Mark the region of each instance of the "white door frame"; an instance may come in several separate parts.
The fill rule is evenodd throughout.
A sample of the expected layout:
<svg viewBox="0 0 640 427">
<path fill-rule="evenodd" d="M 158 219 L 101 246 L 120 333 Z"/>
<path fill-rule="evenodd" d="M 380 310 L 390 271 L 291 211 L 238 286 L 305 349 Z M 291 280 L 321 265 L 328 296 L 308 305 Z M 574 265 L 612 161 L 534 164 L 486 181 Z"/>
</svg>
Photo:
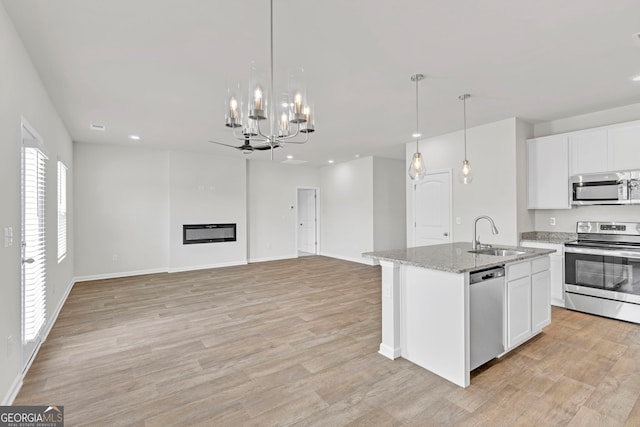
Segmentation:
<svg viewBox="0 0 640 427">
<path fill-rule="evenodd" d="M 20 208 L 21 212 L 20 221 L 20 243 L 21 247 L 20 258 L 20 293 L 21 297 L 20 308 L 20 321 L 21 325 L 20 348 L 21 359 L 20 362 L 23 373 L 26 373 L 31 365 L 42 343 L 44 331 L 48 320 L 45 313 L 45 323 L 41 328 L 37 337 L 32 341 L 28 343 L 24 342 L 25 332 L 25 273 L 24 269 L 25 257 L 25 238 L 24 234 L 25 226 L 25 195 L 24 190 L 25 158 L 25 147 L 32 147 L 36 148 L 46 156 L 49 155 L 45 149 L 43 140 L 39 133 L 28 122 L 24 117 L 21 117 L 21 158 L 20 175 L 21 188 L 20 192 L 21 196 Z M 45 287 L 45 296 L 47 291 Z"/>
<path fill-rule="evenodd" d="M 299 212 L 298 199 L 299 190 L 314 190 L 316 198 L 315 209 L 315 232 L 316 236 L 315 253 L 317 256 L 320 252 L 320 189 L 317 187 L 296 187 L 296 192 L 295 196 L 296 204 L 296 220 L 294 225 L 295 227 L 295 249 L 296 257 L 298 257 L 299 229 L 298 225 L 300 220 L 299 216 Z"/>
<path fill-rule="evenodd" d="M 452 222 L 453 218 L 453 170 L 449 168 L 447 169 L 437 169 L 428 171 L 425 176 L 445 173 L 449 173 L 449 211 L 450 215 L 449 222 L 449 242 L 453 242 L 453 226 Z M 416 182 L 411 182 L 412 188 L 412 210 L 411 215 L 413 226 L 411 226 L 412 231 L 411 236 L 412 246 L 416 247 L 416 237 L 415 239 L 416 229 L 415 225 L 417 220 L 416 217 Z"/>
</svg>

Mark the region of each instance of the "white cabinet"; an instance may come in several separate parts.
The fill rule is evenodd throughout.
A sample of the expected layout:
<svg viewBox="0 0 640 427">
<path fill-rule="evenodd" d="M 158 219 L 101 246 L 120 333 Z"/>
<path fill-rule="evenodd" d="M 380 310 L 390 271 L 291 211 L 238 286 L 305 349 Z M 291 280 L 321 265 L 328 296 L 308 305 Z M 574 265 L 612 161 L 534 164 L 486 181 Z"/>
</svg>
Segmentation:
<svg viewBox="0 0 640 427">
<path fill-rule="evenodd" d="M 604 172 L 608 170 L 608 156 L 607 133 L 607 129 L 596 129 L 569 134 L 570 166 L 570 175 Z"/>
<path fill-rule="evenodd" d="M 545 256 L 533 260 L 510 264 L 506 265 L 506 329 L 507 333 L 506 340 L 506 347 L 507 351 L 522 343 L 538 332 L 551 321 L 550 301 L 549 272 L 550 262 L 549 257 Z"/>
<path fill-rule="evenodd" d="M 548 269 L 544 271 L 532 274 L 531 279 L 531 305 L 532 309 L 531 320 L 531 324 L 532 332 L 538 332 L 544 327 L 550 324 L 551 318 L 551 308 L 549 282 L 550 280 L 550 273 Z"/>
<path fill-rule="evenodd" d="M 531 334 L 531 285 L 530 276 L 525 277 L 507 282 L 507 347 L 511 348 L 529 338 Z"/>
<path fill-rule="evenodd" d="M 569 154 L 568 137 L 564 135 L 551 136 L 527 140 L 528 209 L 570 209 L 568 180 L 569 176 Z"/>
<path fill-rule="evenodd" d="M 608 145 L 608 170 L 612 171 L 616 170 L 635 169 L 640 169 L 640 122 L 634 122 L 631 124 L 626 124 L 609 127 L 607 135 Z"/>
<path fill-rule="evenodd" d="M 525 247 L 556 250 L 555 253 L 550 254 L 550 266 L 549 270 L 550 274 L 550 300 L 552 305 L 563 307 L 565 306 L 564 301 L 564 245 L 544 242 L 521 241 L 519 245 Z"/>
</svg>

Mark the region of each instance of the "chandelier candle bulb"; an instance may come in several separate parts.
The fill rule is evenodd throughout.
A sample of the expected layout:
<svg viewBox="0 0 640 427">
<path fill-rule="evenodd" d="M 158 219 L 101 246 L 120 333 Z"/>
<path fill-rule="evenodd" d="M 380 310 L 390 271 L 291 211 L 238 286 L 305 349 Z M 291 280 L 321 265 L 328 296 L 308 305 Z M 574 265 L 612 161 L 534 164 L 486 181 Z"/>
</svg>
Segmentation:
<svg viewBox="0 0 640 427">
<path fill-rule="evenodd" d="M 294 105 L 296 115 L 301 113 L 302 105 L 302 97 L 300 93 L 301 92 L 296 92 L 294 98 Z"/>
<path fill-rule="evenodd" d="M 238 107 L 237 100 L 236 101 L 235 97 L 232 97 L 230 101 L 230 115 L 233 120 L 237 120 L 238 118 L 238 114 L 237 107 Z"/>
<path fill-rule="evenodd" d="M 289 134 L 289 125 L 288 116 L 286 112 L 283 112 L 281 116 L 280 125 L 280 129 L 279 136 L 285 136 Z"/>
</svg>

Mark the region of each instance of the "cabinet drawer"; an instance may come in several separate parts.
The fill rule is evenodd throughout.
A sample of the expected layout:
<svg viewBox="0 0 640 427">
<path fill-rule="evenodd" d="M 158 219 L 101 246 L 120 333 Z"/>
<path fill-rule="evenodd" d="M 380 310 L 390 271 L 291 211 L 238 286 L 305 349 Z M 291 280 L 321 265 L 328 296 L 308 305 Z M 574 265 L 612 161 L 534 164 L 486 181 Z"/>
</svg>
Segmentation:
<svg viewBox="0 0 640 427">
<path fill-rule="evenodd" d="M 519 263 L 509 264 L 506 266 L 506 270 L 507 282 L 512 280 L 530 275 L 531 270 L 529 261 Z"/>
<path fill-rule="evenodd" d="M 547 270 L 549 270 L 550 266 L 550 260 L 549 256 L 545 256 L 532 260 L 531 263 L 531 273 L 535 273 Z"/>
</svg>

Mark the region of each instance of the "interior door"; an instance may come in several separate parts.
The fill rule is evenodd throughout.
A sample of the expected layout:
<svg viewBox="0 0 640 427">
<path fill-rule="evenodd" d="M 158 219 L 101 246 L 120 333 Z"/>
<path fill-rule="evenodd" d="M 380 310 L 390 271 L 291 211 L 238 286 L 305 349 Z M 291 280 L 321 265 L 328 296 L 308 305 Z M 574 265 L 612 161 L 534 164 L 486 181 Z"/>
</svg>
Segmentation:
<svg viewBox="0 0 640 427">
<path fill-rule="evenodd" d="M 46 289 L 45 202 L 45 189 L 46 163 L 47 159 L 42 147 L 42 141 L 35 130 L 23 121 L 22 126 L 21 205 L 22 210 L 21 227 L 22 260 L 21 277 L 21 332 L 22 362 L 23 371 L 27 369 L 42 340 L 42 333 L 46 318 Z"/>
<path fill-rule="evenodd" d="M 299 253 L 308 254 L 317 254 L 317 249 L 317 189 L 298 189 L 298 249 Z"/>
<path fill-rule="evenodd" d="M 451 243 L 451 202 L 451 171 L 441 171 L 427 174 L 424 178 L 414 184 L 414 246 L 422 246 L 447 243 Z"/>
</svg>

